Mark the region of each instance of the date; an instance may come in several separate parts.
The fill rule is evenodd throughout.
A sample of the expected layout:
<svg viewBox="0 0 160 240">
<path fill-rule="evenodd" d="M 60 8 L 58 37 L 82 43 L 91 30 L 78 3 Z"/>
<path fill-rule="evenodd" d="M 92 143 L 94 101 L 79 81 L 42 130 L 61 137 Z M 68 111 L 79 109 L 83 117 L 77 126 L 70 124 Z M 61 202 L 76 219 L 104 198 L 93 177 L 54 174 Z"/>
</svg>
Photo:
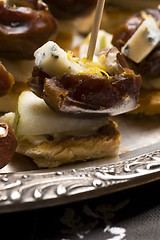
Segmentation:
<svg viewBox="0 0 160 240">
<path fill-rule="evenodd" d="M 72 19 L 80 17 L 82 17 L 88 14 L 95 8 L 97 1 L 98 0 L 60 0 L 62 1 L 56 0 L 45 0 L 54 16 L 58 18 L 59 19 Z"/>
<path fill-rule="evenodd" d="M 6 57 L 12 59 L 32 59 L 34 51 L 48 40 L 51 35 L 54 37 L 54 33 L 56 36 L 57 30 L 57 21 L 49 11 L 46 5 L 44 5 L 42 1 L 36 1 L 30 2 L 29 6 L 33 4 L 34 6 L 34 10 L 30 7 L 11 6 L 7 4 L 4 4 L 1 0 L 0 5 L 0 53 L 1 57 Z"/>
<path fill-rule="evenodd" d="M 75 117 L 84 117 L 89 118 L 93 116 L 97 117 L 101 117 L 111 115 L 117 115 L 131 110 L 135 108 L 136 106 L 140 88 L 141 86 L 141 79 L 140 75 L 135 75 L 133 71 L 126 68 L 122 74 L 108 77 L 104 76 L 100 77 L 95 75 L 87 74 L 64 74 L 50 78 L 37 68 L 35 68 L 33 72 L 32 78 L 29 83 L 30 88 L 34 93 L 40 97 L 42 97 L 52 110 L 60 113 Z"/>
</svg>

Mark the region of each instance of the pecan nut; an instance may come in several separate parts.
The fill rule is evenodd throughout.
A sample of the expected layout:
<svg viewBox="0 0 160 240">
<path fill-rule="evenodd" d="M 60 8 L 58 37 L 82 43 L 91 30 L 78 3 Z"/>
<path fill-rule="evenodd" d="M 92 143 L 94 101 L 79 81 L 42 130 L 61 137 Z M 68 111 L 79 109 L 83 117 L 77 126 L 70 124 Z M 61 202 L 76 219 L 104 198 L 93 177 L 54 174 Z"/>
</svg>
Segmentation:
<svg viewBox="0 0 160 240">
<path fill-rule="evenodd" d="M 0 168 L 2 168 L 6 165 L 11 161 L 14 154 L 16 150 L 17 145 L 17 141 L 13 131 L 8 125 L 9 124 L 4 123 L 0 123 Z"/>
</svg>

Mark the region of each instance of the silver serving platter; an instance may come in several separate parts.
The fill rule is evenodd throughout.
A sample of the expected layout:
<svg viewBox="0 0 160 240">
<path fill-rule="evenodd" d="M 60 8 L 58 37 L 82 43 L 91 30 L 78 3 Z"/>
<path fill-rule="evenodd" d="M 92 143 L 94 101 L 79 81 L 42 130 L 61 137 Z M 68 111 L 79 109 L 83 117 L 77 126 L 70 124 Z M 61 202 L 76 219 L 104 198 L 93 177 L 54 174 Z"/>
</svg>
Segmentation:
<svg viewBox="0 0 160 240">
<path fill-rule="evenodd" d="M 96 197 L 144 184 L 160 179 L 160 117 L 139 117 L 123 116 L 114 119 L 118 122 L 122 136 L 122 140 L 120 148 L 120 152 L 117 157 L 108 159 L 102 159 L 94 161 L 89 161 L 85 163 L 74 164 L 54 169 L 37 169 L 30 159 L 25 159 L 21 156 L 17 156 L 13 161 L 0 171 L 0 213 L 18 211 L 53 206 Z"/>
</svg>

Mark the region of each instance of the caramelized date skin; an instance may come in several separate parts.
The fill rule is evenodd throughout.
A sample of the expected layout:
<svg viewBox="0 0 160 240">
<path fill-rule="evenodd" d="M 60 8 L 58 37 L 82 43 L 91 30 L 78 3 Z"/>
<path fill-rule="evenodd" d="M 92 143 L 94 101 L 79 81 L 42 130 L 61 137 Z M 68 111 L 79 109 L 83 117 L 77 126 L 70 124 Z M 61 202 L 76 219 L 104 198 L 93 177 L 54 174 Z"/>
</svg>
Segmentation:
<svg viewBox="0 0 160 240">
<path fill-rule="evenodd" d="M 121 49 L 134 33 L 140 25 L 142 23 L 142 19 L 136 16 L 134 16 L 130 18 L 123 24 L 121 25 L 120 26 L 115 32 L 113 36 L 112 43 L 115 47 L 116 46 L 120 51 Z"/>
<path fill-rule="evenodd" d="M 82 17 L 88 14 L 95 8 L 97 1 L 98 0 L 45 0 L 54 16 L 59 19 L 73 19 L 78 17 Z"/>
<path fill-rule="evenodd" d="M 160 46 L 157 46 L 143 61 L 138 64 L 137 64 L 130 60 L 128 60 L 129 63 L 131 68 L 134 69 L 135 72 L 140 72 L 142 78 L 145 77 L 145 79 L 151 79 L 156 78 L 160 76 Z"/>
<path fill-rule="evenodd" d="M 143 61 L 138 64 L 137 64 L 132 61 L 128 59 L 129 66 L 137 73 L 139 73 L 142 75 L 142 79 L 144 77 L 149 79 L 150 78 L 156 77 L 160 76 L 160 46 L 157 46 Z M 130 38 L 134 33 L 143 21 L 142 14 L 142 12 L 139 12 L 132 16 L 123 24 L 117 29 L 113 37 L 112 43 L 115 46 L 120 50 Z M 148 9 L 144 10 L 145 13 L 151 15 L 156 21 L 160 20 L 160 10 L 156 9 Z"/>
<path fill-rule="evenodd" d="M 41 9 L 42 6 L 38 5 L 40 9 L 33 9 L 26 7 L 14 7 L 7 5 L 0 1 L 0 53 L 1 57 L 6 57 L 12 59 L 33 59 L 33 54 L 35 50 L 46 42 L 52 34 L 56 33 L 57 29 L 57 23 L 55 19 L 47 9 Z"/>
<path fill-rule="evenodd" d="M 111 115 L 116 115 L 131 110 L 136 107 L 137 97 L 138 99 L 138 94 L 141 84 L 141 78 L 139 75 L 135 75 L 133 71 L 128 69 L 125 69 L 124 73 L 118 76 L 112 76 L 108 79 L 106 76 L 102 77 L 86 74 L 65 74 L 58 76 L 50 78 L 41 78 L 43 72 L 39 72 L 39 77 L 35 77 L 35 71 L 30 84 L 32 91 L 36 92 L 37 89 L 34 87 L 38 84 L 40 87 L 39 90 L 38 95 L 42 97 L 44 100 L 54 111 L 76 117 L 90 117 L 94 116 L 99 117 Z M 38 81 L 41 83 L 40 85 Z"/>
<path fill-rule="evenodd" d="M 32 73 L 32 77 L 29 79 L 28 84 L 28 85 L 32 92 L 38 96 L 38 97 L 43 98 L 43 92 L 44 82 L 46 78 L 50 78 L 51 77 L 44 72 L 42 71 L 37 67 L 34 67 Z"/>
<path fill-rule="evenodd" d="M 4 167 L 6 165 L 11 161 L 14 154 L 16 150 L 17 145 L 17 141 L 13 131 L 12 130 L 6 123 L 0 123 L 0 168 Z"/>
<path fill-rule="evenodd" d="M 14 80 L 13 76 L 8 72 L 1 62 L 0 63 L 0 97 L 1 97 L 7 94 L 11 91 L 13 84 L 15 83 Z"/>
</svg>

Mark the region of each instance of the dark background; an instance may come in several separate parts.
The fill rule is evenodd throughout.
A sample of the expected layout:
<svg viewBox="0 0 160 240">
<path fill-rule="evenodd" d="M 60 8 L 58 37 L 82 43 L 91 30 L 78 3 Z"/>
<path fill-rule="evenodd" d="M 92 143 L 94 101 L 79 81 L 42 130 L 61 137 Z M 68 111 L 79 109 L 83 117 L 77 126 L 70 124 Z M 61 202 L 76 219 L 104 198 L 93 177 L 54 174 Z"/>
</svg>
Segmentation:
<svg viewBox="0 0 160 240">
<path fill-rule="evenodd" d="M 9 213 L 0 215 L 0 226 L 2 239 L 23 239 L 46 240 L 94 240 L 149 240 L 160 240 L 160 181 L 156 181 L 139 187 L 133 188 L 101 197 L 56 207 L 50 207 L 28 211 Z"/>
</svg>

